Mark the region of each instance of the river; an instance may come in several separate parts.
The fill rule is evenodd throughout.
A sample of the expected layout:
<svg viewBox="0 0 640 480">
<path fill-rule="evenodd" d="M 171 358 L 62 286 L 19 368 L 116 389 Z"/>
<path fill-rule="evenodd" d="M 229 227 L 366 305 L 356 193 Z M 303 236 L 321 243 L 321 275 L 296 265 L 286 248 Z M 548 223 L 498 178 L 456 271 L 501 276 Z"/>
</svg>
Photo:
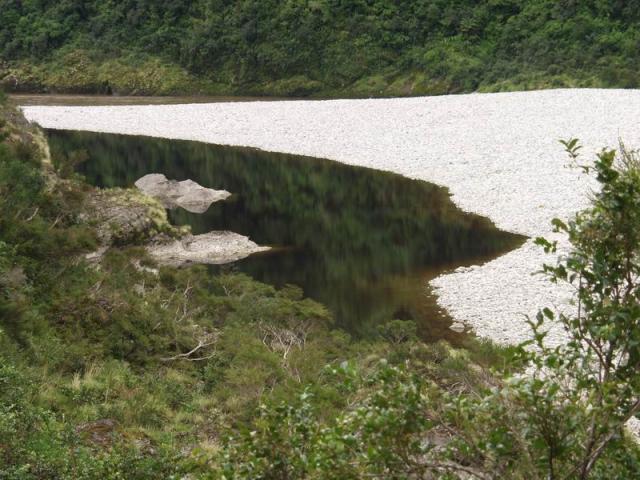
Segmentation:
<svg viewBox="0 0 640 480">
<path fill-rule="evenodd" d="M 306 295 L 326 305 L 334 315 L 337 325 L 355 335 L 369 335 L 379 323 L 394 319 L 412 319 L 418 324 L 421 336 L 428 340 L 447 339 L 456 343 L 462 336 L 449 329 L 451 318 L 437 304 L 427 281 L 456 266 L 482 263 L 522 244 L 524 237 L 500 231 L 486 218 L 463 212 L 452 203 L 447 189 L 419 180 L 412 180 L 396 174 L 314 158 L 266 152 L 249 148 L 225 147 L 195 142 L 120 135 L 50 130 L 48 134 L 54 160 L 80 150 L 87 152 L 89 159 L 77 167 L 90 183 L 100 187 L 129 187 L 146 173 L 162 173 L 175 180 L 191 179 L 207 187 L 231 191 L 232 197 L 211 207 L 203 214 L 192 214 L 180 209 L 171 211 L 170 218 L 174 223 L 191 225 L 194 234 L 215 230 L 230 230 L 248 236 L 257 243 L 274 247 L 271 252 L 254 256 L 221 269 L 246 273 L 259 280 L 277 286 L 292 284 L 302 287 Z"/>
</svg>

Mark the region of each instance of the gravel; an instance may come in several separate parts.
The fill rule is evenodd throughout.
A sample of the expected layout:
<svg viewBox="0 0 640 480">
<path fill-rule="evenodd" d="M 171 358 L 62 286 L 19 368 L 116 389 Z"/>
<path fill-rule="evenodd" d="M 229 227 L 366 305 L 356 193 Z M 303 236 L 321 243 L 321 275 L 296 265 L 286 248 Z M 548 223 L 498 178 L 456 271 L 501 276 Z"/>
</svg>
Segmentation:
<svg viewBox="0 0 640 480">
<path fill-rule="evenodd" d="M 620 137 L 630 146 L 640 146 L 640 90 L 565 89 L 544 91 L 390 99 L 230 103 L 173 105 L 80 107 L 23 107 L 27 118 L 48 128 L 131 134 L 254 147 L 270 151 L 308 155 L 393 172 L 447 186 L 459 208 L 489 217 L 502 229 L 533 237 L 550 235 L 550 220 L 555 217 L 566 218 L 588 205 L 588 193 L 593 186 L 592 180 L 568 165 L 559 139 L 580 138 L 585 160 L 605 146 L 616 146 Z M 551 261 L 529 240 L 523 247 L 483 265 L 458 269 L 432 281 L 441 305 L 448 309 L 454 319 L 472 327 L 476 333 L 502 343 L 519 342 L 530 335 L 524 316 L 534 315 L 541 306 L 567 308 L 569 293 L 549 286 L 540 275 L 533 275 L 545 261 Z M 554 342 L 562 341 L 562 332 L 555 328 L 549 335 Z"/>
</svg>

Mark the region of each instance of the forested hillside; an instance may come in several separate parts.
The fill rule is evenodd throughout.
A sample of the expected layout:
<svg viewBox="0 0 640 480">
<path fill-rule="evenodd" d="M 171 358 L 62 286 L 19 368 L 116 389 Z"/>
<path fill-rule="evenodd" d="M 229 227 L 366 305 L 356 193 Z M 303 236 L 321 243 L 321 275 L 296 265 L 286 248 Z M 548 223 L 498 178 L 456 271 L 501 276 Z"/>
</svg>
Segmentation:
<svg viewBox="0 0 640 480">
<path fill-rule="evenodd" d="M 176 93 L 302 95 L 411 95 L 566 86 L 638 87 L 640 81 L 636 66 L 640 57 L 640 1 L 611 0 L 420 0 L 414 1 L 380 0 L 242 0 L 210 0 L 34 1 L 0 0 L 0 79 L 11 90 L 159 94 Z"/>
</svg>

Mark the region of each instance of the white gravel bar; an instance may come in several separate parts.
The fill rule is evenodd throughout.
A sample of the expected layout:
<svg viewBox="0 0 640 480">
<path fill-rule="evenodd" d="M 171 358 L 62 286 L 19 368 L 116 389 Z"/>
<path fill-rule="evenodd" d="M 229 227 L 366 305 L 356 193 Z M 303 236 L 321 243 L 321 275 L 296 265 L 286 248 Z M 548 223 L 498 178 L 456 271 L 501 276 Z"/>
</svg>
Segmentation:
<svg viewBox="0 0 640 480">
<path fill-rule="evenodd" d="M 566 156 L 557 139 L 580 138 L 585 161 L 604 146 L 616 146 L 620 137 L 631 147 L 640 145 L 640 90 L 567 89 L 527 92 L 391 99 L 263 102 L 174 105 L 81 107 L 23 107 L 27 118 L 47 128 L 143 135 L 259 148 L 269 151 L 307 155 L 394 172 L 449 187 L 455 203 L 463 209 L 489 217 L 502 229 L 531 236 L 549 236 L 552 217 L 567 218 L 588 204 L 587 194 L 593 183 L 576 169 L 567 168 Z M 454 318 L 472 327 L 476 333 L 502 343 L 514 343 L 530 336 L 524 315 L 534 315 L 540 306 L 566 306 L 568 298 L 539 276 L 531 276 L 547 258 L 530 240 L 521 248 L 484 265 L 460 269 L 433 280 L 441 305 L 448 309 Z M 563 339 L 560 331 L 552 331 L 549 336 L 556 341 Z"/>
</svg>

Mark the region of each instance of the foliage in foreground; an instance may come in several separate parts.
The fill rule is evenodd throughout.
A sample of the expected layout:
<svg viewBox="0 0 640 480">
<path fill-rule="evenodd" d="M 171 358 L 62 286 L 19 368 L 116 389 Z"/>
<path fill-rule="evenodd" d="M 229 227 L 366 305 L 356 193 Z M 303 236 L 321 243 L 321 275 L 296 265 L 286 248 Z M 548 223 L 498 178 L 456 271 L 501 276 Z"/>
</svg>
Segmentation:
<svg viewBox="0 0 640 480">
<path fill-rule="evenodd" d="M 161 269 L 156 273 L 141 249 L 128 244 L 107 253 L 98 269 L 86 263 L 81 255 L 96 248 L 95 230 L 77 214 L 84 198 L 95 193 L 77 178 L 60 179 L 51 165 L 43 166 L 37 131 L 24 124 L 12 109 L 4 107 L 0 165 L 0 478 L 17 479 L 220 478 L 232 479 L 487 478 L 539 479 L 548 478 L 635 478 L 640 471 L 640 453 L 621 428 L 638 408 L 638 293 L 637 289 L 640 177 L 635 154 L 623 150 L 618 162 L 613 152 L 602 152 L 593 168 L 603 187 L 590 209 L 567 224 L 555 223 L 569 234 L 573 250 L 556 266 L 546 267 L 553 280 L 577 282 L 579 313 L 559 315 L 571 341 L 560 348 L 544 345 L 544 320 L 556 314 L 544 309 L 534 325 L 536 349 L 524 344 L 511 353 L 474 340 L 464 351 L 441 344 L 425 344 L 415 337 L 415 325 L 398 319 L 380 327 L 378 337 L 356 340 L 332 327 L 329 313 L 292 286 L 278 290 L 240 275 L 211 274 L 205 268 Z"/>
<path fill-rule="evenodd" d="M 556 320 L 556 313 L 545 307 L 531 324 L 534 338 L 517 349 L 525 372 L 507 376 L 492 387 L 473 392 L 452 392 L 429 388 L 421 377 L 411 376 L 406 370 L 384 366 L 373 376 L 358 390 L 359 398 L 331 424 L 320 428 L 311 416 L 312 409 L 307 396 L 302 396 L 299 408 L 284 407 L 263 413 L 257 429 L 228 446 L 225 478 L 327 478 L 335 471 L 342 478 L 466 478 L 519 478 L 540 479 L 635 478 L 640 471 L 640 459 L 636 448 L 625 444 L 624 424 L 640 411 L 640 284 L 640 160 L 637 154 L 621 147 L 619 158 L 613 150 L 602 151 L 591 168 L 602 189 L 594 195 L 592 207 L 578 214 L 569 224 L 554 219 L 555 228 L 568 234 L 572 249 L 553 266 L 544 266 L 553 283 L 568 282 L 576 287 L 575 312 L 558 314 L 557 320 L 565 327 L 568 343 L 552 347 L 545 343 L 544 320 Z M 564 144 L 575 160 L 579 146 L 573 140 Z M 556 244 L 538 238 L 547 251 L 556 251 Z"/>
<path fill-rule="evenodd" d="M 640 78 L 637 72 L 640 9 L 637 1 L 589 0 L 492 0 L 346 1 L 325 0 L 280 2 L 272 0 L 125 1 L 113 2 L 63 0 L 38 2 L 3 1 L 0 5 L 0 75 L 7 86 L 16 90 L 30 90 L 149 94 L 193 93 L 295 95 L 397 95 L 438 94 L 480 90 L 508 90 L 568 86 L 638 87 Z"/>
</svg>

